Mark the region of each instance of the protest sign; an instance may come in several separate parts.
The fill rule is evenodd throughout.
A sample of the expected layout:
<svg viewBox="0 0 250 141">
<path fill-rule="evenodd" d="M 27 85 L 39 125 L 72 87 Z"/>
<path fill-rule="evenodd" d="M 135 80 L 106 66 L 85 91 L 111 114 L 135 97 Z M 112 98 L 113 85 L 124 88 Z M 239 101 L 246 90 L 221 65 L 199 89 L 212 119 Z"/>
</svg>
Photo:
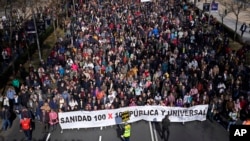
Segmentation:
<svg viewBox="0 0 250 141">
<path fill-rule="evenodd" d="M 62 128 L 62 129 L 83 128 L 89 128 L 96 127 L 109 126 L 123 123 L 122 117 L 124 116 L 124 119 L 129 123 L 135 122 L 141 120 L 160 122 L 164 117 L 165 115 L 169 115 L 171 122 L 185 122 L 199 120 L 197 121 L 202 121 L 206 120 L 208 105 L 199 105 L 187 108 L 179 107 L 154 106 L 140 106 L 128 107 L 116 109 L 105 110 L 93 111 L 76 111 L 59 113 L 59 123 Z"/>
</svg>

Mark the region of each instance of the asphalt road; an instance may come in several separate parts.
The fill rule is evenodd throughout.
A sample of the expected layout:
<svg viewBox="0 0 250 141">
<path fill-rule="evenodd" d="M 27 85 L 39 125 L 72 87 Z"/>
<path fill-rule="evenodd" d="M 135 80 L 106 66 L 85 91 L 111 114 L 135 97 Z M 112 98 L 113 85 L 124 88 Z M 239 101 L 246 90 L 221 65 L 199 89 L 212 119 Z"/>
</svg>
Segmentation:
<svg viewBox="0 0 250 141">
<path fill-rule="evenodd" d="M 182 123 L 171 123 L 169 141 L 229 141 L 229 133 L 220 125 L 216 123 L 212 123 L 209 121 L 205 121 L 201 122 L 197 121 L 188 122 L 183 125 Z M 62 134 L 59 124 L 55 131 L 51 132 L 50 137 L 48 141 L 121 141 L 118 126 L 106 127 L 86 129 L 76 129 L 64 130 Z M 131 141 L 163 141 L 160 137 L 161 124 L 157 123 L 152 123 L 150 126 L 150 123 L 145 121 L 141 121 L 132 124 Z M 0 133 L 0 141 L 24 141 L 24 134 L 21 132 L 19 132 L 19 127 L 18 120 L 15 120 L 11 129 L 9 129 Z M 42 133 L 41 123 L 35 122 L 36 127 L 33 133 L 33 141 L 46 141 L 46 137 L 48 136 L 48 133 Z"/>
</svg>

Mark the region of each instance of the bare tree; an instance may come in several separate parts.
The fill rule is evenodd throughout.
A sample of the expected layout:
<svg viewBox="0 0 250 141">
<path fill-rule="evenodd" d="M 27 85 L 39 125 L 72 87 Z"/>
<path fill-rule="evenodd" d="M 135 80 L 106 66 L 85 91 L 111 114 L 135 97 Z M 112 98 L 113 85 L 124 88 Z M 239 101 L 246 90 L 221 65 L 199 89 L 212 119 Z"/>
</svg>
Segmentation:
<svg viewBox="0 0 250 141">
<path fill-rule="evenodd" d="M 247 6 L 248 8 L 250 4 L 250 0 L 239 0 L 243 3 L 243 6 L 246 10 Z"/>
<path fill-rule="evenodd" d="M 54 29 L 54 36 L 57 38 L 56 30 L 59 25 L 59 20 L 63 20 L 58 18 L 61 18 L 58 16 L 61 16 L 63 11 L 62 12 L 61 6 L 62 8 L 61 1 L 59 0 L 55 0 L 51 1 L 55 4 L 52 6 L 51 14 L 50 12 L 52 19 L 52 25 Z"/>
<path fill-rule="evenodd" d="M 229 1 L 225 3 L 228 3 L 226 4 L 226 8 L 229 10 L 235 15 L 236 19 L 235 25 L 234 36 L 234 41 L 236 38 L 237 33 L 239 18 L 239 16 L 242 11 L 245 11 L 246 7 L 245 9 L 244 2 L 237 0 L 227 0 Z"/>
<path fill-rule="evenodd" d="M 218 13 L 221 18 L 222 25 L 224 25 L 224 19 L 230 11 L 229 12 L 227 8 L 226 7 L 226 6 L 222 7 L 221 8 L 218 12 Z M 226 3 L 222 4 L 225 5 L 226 5 Z M 223 29 L 224 31 L 224 28 Z"/>
</svg>

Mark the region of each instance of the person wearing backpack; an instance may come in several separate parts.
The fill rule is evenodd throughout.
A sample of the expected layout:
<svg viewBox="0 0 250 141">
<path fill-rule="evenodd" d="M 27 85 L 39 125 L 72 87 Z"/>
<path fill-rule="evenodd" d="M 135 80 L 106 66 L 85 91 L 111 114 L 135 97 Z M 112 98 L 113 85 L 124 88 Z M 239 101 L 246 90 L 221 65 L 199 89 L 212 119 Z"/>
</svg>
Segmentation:
<svg viewBox="0 0 250 141">
<path fill-rule="evenodd" d="M 23 131 L 25 135 L 25 137 L 26 137 L 28 141 L 31 141 L 32 140 L 32 136 L 31 132 L 32 132 L 31 122 L 31 118 L 28 118 L 24 117 L 24 118 L 20 120 L 20 125 L 21 131 L 20 129 L 21 133 Z"/>
</svg>

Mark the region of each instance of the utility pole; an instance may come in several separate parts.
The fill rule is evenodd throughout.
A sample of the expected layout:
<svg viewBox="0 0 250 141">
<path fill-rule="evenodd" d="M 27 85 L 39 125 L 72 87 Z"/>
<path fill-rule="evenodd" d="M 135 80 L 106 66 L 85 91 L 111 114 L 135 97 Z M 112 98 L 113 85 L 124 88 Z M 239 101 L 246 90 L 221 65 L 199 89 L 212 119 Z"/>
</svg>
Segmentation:
<svg viewBox="0 0 250 141">
<path fill-rule="evenodd" d="M 32 11 L 32 15 L 34 27 L 35 29 L 36 39 L 38 50 L 39 58 L 41 62 L 42 59 L 41 54 L 40 43 L 38 34 L 37 29 L 35 17 L 34 12 L 33 5 L 32 7 L 30 3 L 30 7 Z"/>
<path fill-rule="evenodd" d="M 72 2 L 73 8 L 72 6 L 73 9 L 74 14 L 75 12 L 75 2 L 76 1 L 72 0 Z"/>
</svg>

